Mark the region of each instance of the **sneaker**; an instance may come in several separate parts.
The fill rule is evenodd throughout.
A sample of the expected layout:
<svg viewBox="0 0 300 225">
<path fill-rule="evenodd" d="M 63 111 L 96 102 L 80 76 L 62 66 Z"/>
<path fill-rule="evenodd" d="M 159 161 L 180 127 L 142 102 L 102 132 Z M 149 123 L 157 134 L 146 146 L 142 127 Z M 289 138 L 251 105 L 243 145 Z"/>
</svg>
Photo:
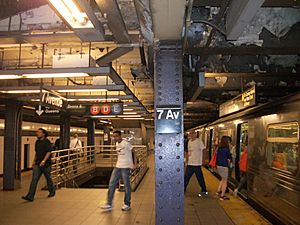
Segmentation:
<svg viewBox="0 0 300 225">
<path fill-rule="evenodd" d="M 108 204 L 107 204 L 100 206 L 101 209 L 109 211 L 110 210 L 112 210 L 112 205 Z"/>
<path fill-rule="evenodd" d="M 203 197 L 208 196 L 208 192 L 202 192 L 198 194 L 198 197 Z"/>
<path fill-rule="evenodd" d="M 30 202 L 33 202 L 33 199 L 31 199 L 27 196 L 22 196 L 22 199 Z"/>
<path fill-rule="evenodd" d="M 222 201 L 226 200 L 230 200 L 230 198 L 225 196 L 222 196 L 218 199 Z"/>
<path fill-rule="evenodd" d="M 123 205 L 122 209 L 121 207 L 122 211 L 128 211 L 132 208 L 131 207 L 125 204 L 126 205 Z"/>
<path fill-rule="evenodd" d="M 238 189 L 235 189 L 233 193 L 233 194 L 236 198 L 238 194 Z"/>
<path fill-rule="evenodd" d="M 54 197 L 55 196 L 55 192 L 51 192 L 53 193 L 49 193 L 48 198 Z"/>
</svg>

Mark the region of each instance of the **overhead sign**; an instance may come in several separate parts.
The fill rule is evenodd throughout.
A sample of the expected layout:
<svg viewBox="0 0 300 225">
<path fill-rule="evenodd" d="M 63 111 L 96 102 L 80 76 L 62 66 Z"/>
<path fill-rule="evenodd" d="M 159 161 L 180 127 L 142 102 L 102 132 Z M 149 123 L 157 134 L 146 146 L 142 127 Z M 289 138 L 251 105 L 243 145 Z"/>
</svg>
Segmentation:
<svg viewBox="0 0 300 225">
<path fill-rule="evenodd" d="M 51 109 L 51 108 L 39 105 L 40 106 L 36 106 L 35 111 L 38 116 L 45 115 L 55 115 L 60 114 L 60 110 L 56 109 Z"/>
<path fill-rule="evenodd" d="M 44 92 L 41 99 L 41 102 L 50 106 L 53 106 L 61 108 L 63 107 L 63 98 L 59 97 L 60 96 L 55 96 L 48 92 Z"/>
<path fill-rule="evenodd" d="M 220 105 L 219 110 L 219 116 L 222 117 L 222 116 L 230 114 L 255 105 L 256 103 L 256 91 L 255 86 L 247 90 L 235 98 L 231 100 Z"/>
<path fill-rule="evenodd" d="M 182 131 L 182 110 L 180 106 L 157 106 L 156 109 L 156 133 L 160 133 L 165 134 L 170 133 L 168 134 L 175 133 L 181 133 Z"/>
<path fill-rule="evenodd" d="M 86 107 L 86 113 L 89 115 L 95 116 L 100 115 L 122 115 L 123 113 L 123 103 L 121 102 L 111 103 L 111 102 L 109 103 L 99 103 L 91 105 Z"/>
</svg>

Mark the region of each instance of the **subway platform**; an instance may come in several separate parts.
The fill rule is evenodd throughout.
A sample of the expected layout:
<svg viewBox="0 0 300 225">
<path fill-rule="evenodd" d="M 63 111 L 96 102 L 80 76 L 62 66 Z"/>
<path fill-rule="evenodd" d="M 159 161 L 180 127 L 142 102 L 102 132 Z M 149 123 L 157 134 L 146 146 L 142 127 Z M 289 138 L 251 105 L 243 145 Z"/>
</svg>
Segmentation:
<svg viewBox="0 0 300 225">
<path fill-rule="evenodd" d="M 107 189 L 82 189 L 62 188 L 57 191 L 57 195 L 53 198 L 47 199 L 47 191 L 42 191 L 41 187 L 45 184 L 41 183 L 34 202 L 24 202 L 20 197 L 26 193 L 30 180 L 31 176 L 30 172 L 23 173 L 23 183 L 22 188 L 16 191 L 8 192 L 0 191 L 0 224 L 3 225 L 100 225 L 155 225 L 154 162 L 154 156 L 149 158 L 149 170 L 136 191 L 132 193 L 132 210 L 128 212 L 122 212 L 121 209 L 124 193 L 116 191 L 113 210 L 110 212 L 104 212 L 98 207 L 105 202 Z M 185 196 L 185 207 L 184 212 L 185 220 L 184 224 L 191 225 L 201 224 L 202 225 L 259 225 L 270 224 L 265 219 L 241 199 L 236 198 L 229 194 L 230 200 L 221 202 L 214 194 L 217 187 L 218 181 L 210 172 L 204 169 L 204 173 L 209 191 L 209 197 L 197 198 L 198 185 L 195 177 L 192 178 Z"/>
</svg>

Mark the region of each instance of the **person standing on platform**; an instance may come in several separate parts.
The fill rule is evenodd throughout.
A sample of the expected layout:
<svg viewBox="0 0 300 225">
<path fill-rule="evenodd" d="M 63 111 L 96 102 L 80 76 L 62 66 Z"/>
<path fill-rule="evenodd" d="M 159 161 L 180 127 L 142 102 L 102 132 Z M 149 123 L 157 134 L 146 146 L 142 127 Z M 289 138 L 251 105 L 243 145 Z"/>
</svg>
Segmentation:
<svg viewBox="0 0 300 225">
<path fill-rule="evenodd" d="M 54 197 L 55 195 L 55 189 L 51 176 L 51 152 L 53 148 L 52 144 L 51 143 L 47 138 L 48 134 L 46 130 L 42 128 L 39 128 L 36 133 L 37 139 L 38 139 L 35 144 L 35 151 L 36 153 L 34 158 L 33 167 L 33 171 L 32 180 L 30 186 L 29 191 L 27 195 L 22 197 L 22 199 L 29 201 L 33 201 L 35 195 L 38 182 L 43 173 L 47 181 L 47 185 L 48 187 L 49 193 L 48 197 Z"/>
<path fill-rule="evenodd" d="M 80 160 L 80 154 L 82 150 L 82 142 L 78 139 L 78 135 L 74 133 L 73 138 L 70 142 L 70 147 L 72 156 L 70 158 L 72 161 L 74 173 L 77 173 L 77 165 L 79 164 Z"/>
<path fill-rule="evenodd" d="M 225 192 L 227 187 L 228 176 L 229 172 L 229 168 L 231 161 L 231 156 L 229 146 L 229 140 L 228 136 L 223 136 L 221 139 L 221 141 L 217 150 L 217 156 L 216 160 L 217 170 L 218 173 L 221 177 L 221 181 L 220 181 L 217 193 L 220 197 L 220 200 L 229 200 L 229 198 L 225 196 Z"/>
<path fill-rule="evenodd" d="M 195 131 L 191 131 L 189 134 L 188 149 L 188 157 L 185 175 L 184 180 L 184 190 L 186 193 L 187 186 L 190 180 L 190 179 L 193 175 L 195 173 L 199 184 L 202 190 L 201 189 L 201 193 L 198 194 L 198 197 L 207 196 L 208 194 L 206 187 L 205 181 L 201 167 L 203 163 L 203 152 L 205 149 L 205 147 L 201 139 L 197 138 L 197 134 Z"/>
<path fill-rule="evenodd" d="M 122 139 L 121 131 L 113 131 L 113 138 L 116 144 L 116 149 L 118 156 L 116 166 L 113 171 L 109 183 L 109 187 L 107 199 L 107 203 L 100 207 L 104 210 L 111 210 L 113 206 L 113 201 L 115 190 L 121 178 L 124 183 L 125 191 L 124 204 L 122 208 L 121 207 L 122 211 L 129 211 L 131 208 L 131 188 L 130 179 L 131 169 L 134 169 L 136 164 L 136 158 L 133 153 L 131 144 L 127 141 Z"/>
</svg>

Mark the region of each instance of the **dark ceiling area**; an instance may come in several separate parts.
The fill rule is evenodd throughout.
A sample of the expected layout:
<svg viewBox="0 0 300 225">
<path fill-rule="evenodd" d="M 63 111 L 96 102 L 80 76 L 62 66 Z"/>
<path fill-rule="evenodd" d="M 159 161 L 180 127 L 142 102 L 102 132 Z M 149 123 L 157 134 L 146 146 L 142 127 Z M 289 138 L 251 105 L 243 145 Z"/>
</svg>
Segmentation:
<svg viewBox="0 0 300 225">
<path fill-rule="evenodd" d="M 228 32 L 230 20 L 230 7 L 235 1 L 213 1 L 194 0 L 193 5 L 190 9 L 190 16 L 184 43 L 184 67 L 183 67 L 185 95 L 185 102 L 194 102 L 196 106 L 191 108 L 187 103 L 185 117 L 185 126 L 189 128 L 218 119 L 218 106 L 223 103 L 235 97 L 252 86 L 256 86 L 257 98 L 257 105 L 272 101 L 300 90 L 300 30 L 299 13 L 300 1 L 265 1 L 249 25 L 244 27 L 244 31 L 236 41 L 228 39 Z M 286 22 L 278 22 L 284 18 Z M 211 113 L 207 115 L 208 108 Z"/>
</svg>

